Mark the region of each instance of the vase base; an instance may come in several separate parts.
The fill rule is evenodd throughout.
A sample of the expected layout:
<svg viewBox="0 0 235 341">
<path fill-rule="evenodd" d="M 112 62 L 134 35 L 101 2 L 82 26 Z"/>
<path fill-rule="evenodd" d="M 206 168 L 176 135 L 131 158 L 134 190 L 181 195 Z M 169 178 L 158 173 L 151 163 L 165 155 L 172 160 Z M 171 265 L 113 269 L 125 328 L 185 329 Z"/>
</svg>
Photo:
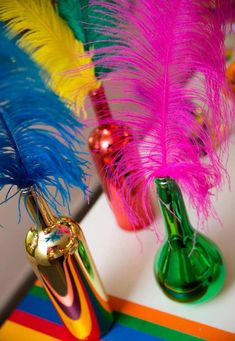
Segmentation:
<svg viewBox="0 0 235 341">
<path fill-rule="evenodd" d="M 218 294 L 221 290 L 223 286 L 225 278 L 226 273 L 226 269 L 224 263 L 221 264 L 219 268 L 217 264 L 217 268 L 216 271 L 208 273 L 208 276 L 206 276 L 200 281 L 191 283 L 191 285 L 187 283 L 187 288 L 183 290 L 184 284 L 181 288 L 168 285 L 160 279 L 156 273 L 156 279 L 161 288 L 167 297 L 175 301 L 182 303 L 202 303 L 207 301 L 211 299 Z"/>
<path fill-rule="evenodd" d="M 209 292 L 209 287 L 202 287 L 196 288 L 190 292 L 178 292 L 161 285 L 160 285 L 166 296 L 172 300 L 173 300 L 180 303 L 192 303 L 196 304 L 205 302 L 211 299 L 218 294 L 222 287 L 217 290 L 213 293 Z"/>
</svg>

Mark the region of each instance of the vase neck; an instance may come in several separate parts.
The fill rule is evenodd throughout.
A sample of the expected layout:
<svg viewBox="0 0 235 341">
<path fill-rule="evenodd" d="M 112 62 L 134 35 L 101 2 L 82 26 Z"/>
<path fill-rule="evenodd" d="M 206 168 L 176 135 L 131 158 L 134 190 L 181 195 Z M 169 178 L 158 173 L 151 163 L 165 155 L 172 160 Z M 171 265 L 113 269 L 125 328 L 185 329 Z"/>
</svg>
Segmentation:
<svg viewBox="0 0 235 341">
<path fill-rule="evenodd" d="M 90 97 L 94 110 L 96 117 L 100 125 L 104 123 L 103 121 L 106 120 L 112 120 L 112 117 L 108 102 L 106 97 L 103 85 L 101 85 L 98 89 L 94 90 L 89 93 Z"/>
<path fill-rule="evenodd" d="M 38 224 L 39 229 L 45 230 L 49 228 L 55 224 L 56 218 L 52 213 L 52 212 L 42 195 L 30 188 L 25 191 L 26 199 L 26 204 L 28 209 L 32 215 L 35 221 L 37 221 L 37 226 Z"/>
<path fill-rule="evenodd" d="M 167 178 L 156 178 L 155 182 L 157 186 L 157 191 L 159 204 L 166 229 L 168 234 L 168 238 L 175 236 L 182 237 L 193 234 L 194 232 L 189 220 L 184 202 L 180 188 L 174 180 L 170 178 L 166 177 Z"/>
</svg>

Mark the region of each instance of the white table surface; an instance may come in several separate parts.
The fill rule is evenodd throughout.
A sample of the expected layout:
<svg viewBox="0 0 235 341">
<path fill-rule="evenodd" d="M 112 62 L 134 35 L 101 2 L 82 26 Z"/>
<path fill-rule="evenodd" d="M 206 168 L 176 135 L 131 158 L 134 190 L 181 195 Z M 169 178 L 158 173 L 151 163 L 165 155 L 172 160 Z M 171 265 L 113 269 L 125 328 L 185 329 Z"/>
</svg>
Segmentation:
<svg viewBox="0 0 235 341">
<path fill-rule="evenodd" d="M 218 199 L 214 200 L 216 208 L 223 223 L 222 228 L 217 221 L 210 220 L 207 234 L 211 239 L 215 241 L 220 248 L 224 256 L 227 268 L 227 277 L 222 291 L 210 301 L 199 304 L 187 304 L 177 303 L 167 298 L 162 292 L 156 283 L 153 273 L 153 264 L 156 253 L 159 247 L 153 232 L 149 230 L 141 231 L 137 233 L 133 232 L 127 232 L 118 227 L 116 223 L 113 215 L 108 205 L 104 193 L 98 200 L 80 224 L 82 228 L 108 294 L 130 301 L 195 321 L 227 331 L 235 333 L 235 146 L 233 141 L 228 164 L 228 169 L 231 176 L 231 191 L 229 191 L 228 186 L 220 193 Z M 192 224 L 196 225 L 196 214 L 190 208 L 188 211 Z M 159 215 L 157 219 L 159 228 L 163 230 L 162 222 Z"/>
</svg>

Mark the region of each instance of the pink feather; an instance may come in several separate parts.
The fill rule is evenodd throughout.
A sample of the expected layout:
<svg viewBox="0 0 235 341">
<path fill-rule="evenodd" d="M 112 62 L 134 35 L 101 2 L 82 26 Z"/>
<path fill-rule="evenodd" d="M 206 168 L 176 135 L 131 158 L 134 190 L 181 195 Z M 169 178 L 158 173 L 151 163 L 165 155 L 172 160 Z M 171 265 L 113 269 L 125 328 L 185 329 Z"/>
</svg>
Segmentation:
<svg viewBox="0 0 235 341">
<path fill-rule="evenodd" d="M 223 152 L 227 152 L 228 129 L 221 129 L 222 125 L 227 127 L 232 120 L 234 107 L 227 97 L 229 92 L 225 79 L 225 60 L 224 51 L 225 21 L 233 6 L 231 1 L 221 0 L 204 1 L 200 0 L 142 0 L 137 2 L 135 13 L 130 13 L 126 1 L 91 0 L 92 4 L 96 5 L 99 12 L 99 5 L 109 11 L 113 18 L 114 14 L 118 24 L 114 28 L 106 27 L 114 46 L 94 51 L 104 57 L 98 61 L 102 66 L 118 70 L 107 81 L 115 94 L 117 87 L 122 88 L 123 94 L 113 99 L 114 103 L 118 102 L 124 104 L 125 109 L 117 109 L 113 111 L 115 119 L 130 128 L 134 137 L 133 141 L 123 146 L 114 161 L 116 170 L 113 175 L 116 181 L 124 174 L 128 174 L 127 181 L 132 188 L 140 188 L 138 195 L 142 196 L 144 206 L 148 212 L 151 207 L 145 196 L 148 187 L 153 185 L 155 177 L 170 177 L 176 180 L 189 197 L 191 203 L 200 216 L 206 217 L 214 212 L 210 201 L 215 189 L 219 189 L 226 171 L 221 161 Z M 191 113 L 198 106 L 202 108 L 206 118 L 204 128 Z M 192 134 L 197 131 L 203 144 L 207 157 L 201 158 L 201 149 Z M 218 151 L 215 147 L 215 139 L 226 142 Z M 130 213 L 134 221 L 139 218 Z M 135 152 L 138 145 L 139 153 Z"/>
</svg>

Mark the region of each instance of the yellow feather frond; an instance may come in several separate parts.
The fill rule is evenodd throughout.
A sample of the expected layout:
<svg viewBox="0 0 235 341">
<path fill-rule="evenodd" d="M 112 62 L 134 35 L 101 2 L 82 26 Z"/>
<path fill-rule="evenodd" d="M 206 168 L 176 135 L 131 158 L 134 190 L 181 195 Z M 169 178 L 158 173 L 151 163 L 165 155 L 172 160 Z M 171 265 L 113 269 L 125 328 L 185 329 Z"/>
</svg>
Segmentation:
<svg viewBox="0 0 235 341">
<path fill-rule="evenodd" d="M 83 108 L 85 96 L 92 90 L 98 88 L 100 84 L 95 77 L 94 67 L 92 63 L 91 58 L 85 51 L 82 43 L 76 40 L 72 32 L 65 22 L 56 13 L 50 0 L 0 0 L 0 20 L 6 22 L 8 32 L 11 37 L 17 36 L 19 46 L 32 56 L 31 57 L 47 74 L 49 78 L 48 83 L 51 88 L 74 109 L 79 113 Z"/>
</svg>

